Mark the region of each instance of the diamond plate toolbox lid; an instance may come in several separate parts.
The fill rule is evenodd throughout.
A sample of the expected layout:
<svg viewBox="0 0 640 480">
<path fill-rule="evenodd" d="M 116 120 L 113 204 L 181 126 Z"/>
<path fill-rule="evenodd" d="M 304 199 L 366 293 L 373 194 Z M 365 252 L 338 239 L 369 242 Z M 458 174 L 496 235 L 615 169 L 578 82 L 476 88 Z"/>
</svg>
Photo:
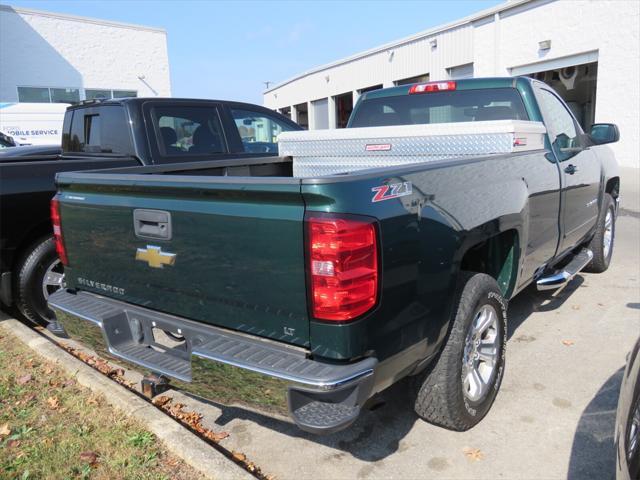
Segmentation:
<svg viewBox="0 0 640 480">
<path fill-rule="evenodd" d="M 538 150 L 544 148 L 545 126 L 539 122 L 507 120 L 411 125 L 288 132 L 284 132 L 278 136 L 279 156 L 292 157 L 294 177 L 316 177 L 351 172 L 359 170 L 420 163 L 441 160 Z"/>
</svg>

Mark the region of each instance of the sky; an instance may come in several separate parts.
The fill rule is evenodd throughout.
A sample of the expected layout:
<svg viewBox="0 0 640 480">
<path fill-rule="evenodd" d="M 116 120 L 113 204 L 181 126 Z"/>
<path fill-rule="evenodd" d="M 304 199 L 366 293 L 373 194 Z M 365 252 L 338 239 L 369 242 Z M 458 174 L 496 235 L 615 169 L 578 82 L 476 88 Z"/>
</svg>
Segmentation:
<svg viewBox="0 0 640 480">
<path fill-rule="evenodd" d="M 133 1 L 113 0 L 109 1 L 3 0 L 8 5 L 164 28 L 167 32 L 172 92 L 173 97 L 210 98 L 246 101 L 261 104 L 266 81 L 278 83 L 310 69 L 463 17 L 501 3 L 495 0 L 480 0 L 314 1 L 191 1 Z"/>
</svg>

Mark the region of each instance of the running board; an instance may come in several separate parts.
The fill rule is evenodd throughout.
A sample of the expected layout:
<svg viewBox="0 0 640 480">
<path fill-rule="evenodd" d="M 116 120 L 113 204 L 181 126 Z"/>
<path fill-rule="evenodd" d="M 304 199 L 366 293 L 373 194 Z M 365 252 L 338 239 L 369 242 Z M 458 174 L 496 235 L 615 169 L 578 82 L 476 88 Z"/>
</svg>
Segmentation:
<svg viewBox="0 0 640 480">
<path fill-rule="evenodd" d="M 573 259 L 561 270 L 548 275 L 543 276 L 537 280 L 537 289 L 542 291 L 545 290 L 555 290 L 566 284 L 576 276 L 593 258 L 593 254 L 591 250 L 585 248 L 575 255 Z"/>
</svg>

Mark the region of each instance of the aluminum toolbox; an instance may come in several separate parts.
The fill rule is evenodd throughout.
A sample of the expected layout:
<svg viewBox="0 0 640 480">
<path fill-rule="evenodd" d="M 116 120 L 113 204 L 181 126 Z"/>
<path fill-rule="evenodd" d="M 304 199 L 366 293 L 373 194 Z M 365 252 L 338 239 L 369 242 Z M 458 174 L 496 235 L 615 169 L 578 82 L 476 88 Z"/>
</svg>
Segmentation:
<svg viewBox="0 0 640 480">
<path fill-rule="evenodd" d="M 293 177 L 317 177 L 374 168 L 412 164 L 454 158 L 464 158 L 543 149 L 546 130 L 541 122 L 505 120 L 469 122 L 429 124 L 289 132 L 281 133 L 278 139 L 279 155 L 293 158 Z"/>
</svg>

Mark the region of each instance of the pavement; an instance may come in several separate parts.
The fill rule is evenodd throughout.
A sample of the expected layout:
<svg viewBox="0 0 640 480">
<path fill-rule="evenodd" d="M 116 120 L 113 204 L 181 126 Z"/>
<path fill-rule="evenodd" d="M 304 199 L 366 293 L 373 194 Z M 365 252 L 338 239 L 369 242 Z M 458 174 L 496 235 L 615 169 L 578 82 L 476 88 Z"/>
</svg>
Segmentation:
<svg viewBox="0 0 640 480">
<path fill-rule="evenodd" d="M 401 382 L 379 395 L 351 428 L 330 436 L 314 436 L 300 431 L 287 418 L 268 415 L 242 407 L 200 401 L 171 390 L 168 395 L 203 415 L 203 426 L 231 434 L 220 443 L 227 451 L 240 451 L 266 475 L 274 475 L 278 480 L 308 478 L 332 479 L 421 478 L 531 478 L 612 479 L 616 468 L 613 435 L 618 393 L 627 353 L 640 333 L 640 213 L 629 202 L 618 219 L 613 265 L 603 274 L 581 274 L 558 293 L 543 293 L 529 287 L 510 302 L 506 373 L 492 410 L 479 425 L 467 432 L 452 432 L 425 423 L 412 412 L 405 382 Z M 128 371 L 129 378 L 138 379 L 139 373 Z"/>
</svg>

